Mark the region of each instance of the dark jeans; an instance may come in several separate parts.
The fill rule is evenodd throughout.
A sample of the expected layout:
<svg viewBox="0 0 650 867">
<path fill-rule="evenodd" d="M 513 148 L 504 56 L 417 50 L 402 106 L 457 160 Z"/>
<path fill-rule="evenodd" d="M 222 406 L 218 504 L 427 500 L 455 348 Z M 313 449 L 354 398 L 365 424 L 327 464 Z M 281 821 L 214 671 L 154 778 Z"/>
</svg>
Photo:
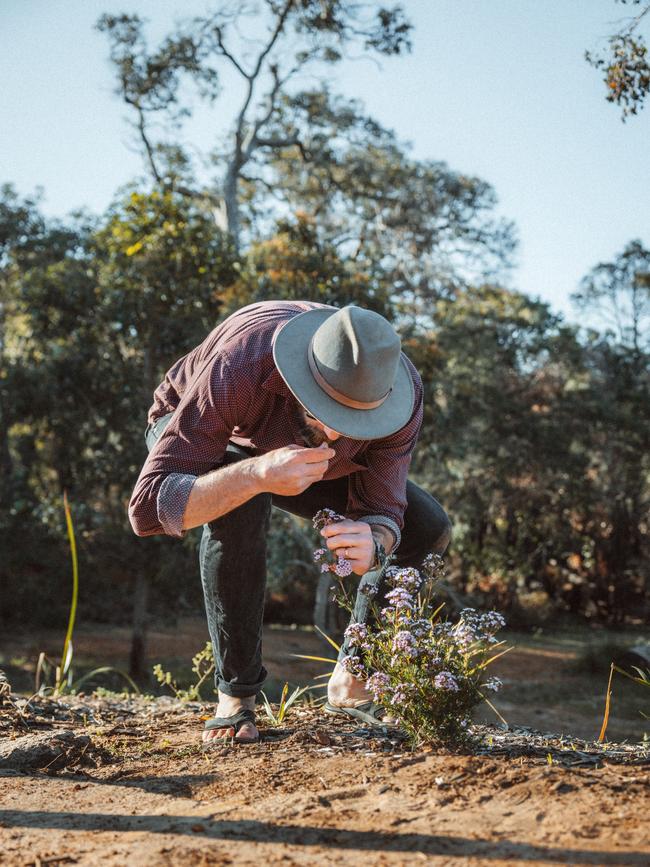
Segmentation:
<svg viewBox="0 0 650 867">
<path fill-rule="evenodd" d="M 265 493 L 257 496 L 227 514 L 204 526 L 200 549 L 200 569 L 209 631 L 216 663 L 215 684 L 220 691 L 230 696 L 243 697 L 258 694 L 268 674 L 262 664 L 262 626 L 266 577 L 266 542 L 272 506 L 310 520 L 318 510 L 327 507 L 344 514 L 347 500 L 347 477 L 315 483 L 300 495 L 288 497 Z M 441 505 L 428 493 L 410 481 L 407 485 L 407 506 L 401 543 L 393 561 L 394 565 L 419 567 L 427 553 L 444 551 L 450 539 L 451 525 Z M 369 596 L 361 590 L 369 584 L 379 584 L 383 573 L 378 570 L 366 573 L 361 579 L 353 617 L 354 622 L 364 622 L 368 617 Z M 171 417 L 166 416 L 146 430 L 147 448 L 152 447 Z M 250 457 L 249 452 L 231 443 L 224 457 L 223 466 Z M 348 649 L 344 644 L 339 657 L 345 656 Z"/>
</svg>

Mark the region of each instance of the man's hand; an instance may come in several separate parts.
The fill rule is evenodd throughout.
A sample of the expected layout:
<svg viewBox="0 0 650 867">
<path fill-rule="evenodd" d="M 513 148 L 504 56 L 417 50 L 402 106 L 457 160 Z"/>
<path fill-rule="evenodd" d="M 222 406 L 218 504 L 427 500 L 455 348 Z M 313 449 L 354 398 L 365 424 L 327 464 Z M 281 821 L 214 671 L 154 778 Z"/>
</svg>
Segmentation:
<svg viewBox="0 0 650 867">
<path fill-rule="evenodd" d="M 347 520 L 326 525 L 321 531 L 321 535 L 325 538 L 327 547 L 338 555 L 344 557 L 350 561 L 354 574 L 363 575 L 369 570 L 375 559 L 375 547 L 370 525 L 362 521 Z"/>
<path fill-rule="evenodd" d="M 335 451 L 323 444 L 317 448 L 303 448 L 296 445 L 291 445 L 273 450 L 255 459 L 255 471 L 260 483 L 262 490 L 284 496 L 292 496 L 302 493 L 312 484 L 322 479 L 329 465 L 329 460 L 335 456 Z"/>
</svg>

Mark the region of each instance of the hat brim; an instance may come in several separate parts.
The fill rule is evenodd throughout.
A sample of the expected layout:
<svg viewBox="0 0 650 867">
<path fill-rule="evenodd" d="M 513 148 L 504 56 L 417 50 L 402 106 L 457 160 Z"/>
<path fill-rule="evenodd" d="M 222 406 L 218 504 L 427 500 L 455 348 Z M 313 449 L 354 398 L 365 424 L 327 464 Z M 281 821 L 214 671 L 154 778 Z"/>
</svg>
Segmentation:
<svg viewBox="0 0 650 867">
<path fill-rule="evenodd" d="M 338 310 L 318 308 L 300 314 L 289 320 L 276 335 L 273 350 L 275 364 L 287 386 L 300 403 L 321 422 L 344 436 L 355 439 L 368 440 L 386 437 L 402 428 L 412 415 L 414 402 L 414 386 L 405 358 L 402 353 L 391 393 L 379 407 L 369 410 L 353 409 L 340 404 L 323 391 L 312 376 L 307 358 L 309 344 L 314 334 L 323 322 Z"/>
</svg>

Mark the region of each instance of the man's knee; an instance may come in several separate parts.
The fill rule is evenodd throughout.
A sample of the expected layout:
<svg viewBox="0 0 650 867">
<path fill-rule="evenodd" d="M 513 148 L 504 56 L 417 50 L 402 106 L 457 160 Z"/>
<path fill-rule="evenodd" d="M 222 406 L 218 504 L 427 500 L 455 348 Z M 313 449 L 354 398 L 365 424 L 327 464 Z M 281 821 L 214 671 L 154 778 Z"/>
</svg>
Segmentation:
<svg viewBox="0 0 650 867">
<path fill-rule="evenodd" d="M 407 495 L 408 503 L 405 518 L 405 535 L 408 535 L 408 548 L 418 557 L 423 557 L 430 553 L 442 554 L 447 548 L 451 539 L 452 529 L 452 524 L 446 512 L 437 500 L 421 488 L 410 481 L 407 486 Z"/>
</svg>

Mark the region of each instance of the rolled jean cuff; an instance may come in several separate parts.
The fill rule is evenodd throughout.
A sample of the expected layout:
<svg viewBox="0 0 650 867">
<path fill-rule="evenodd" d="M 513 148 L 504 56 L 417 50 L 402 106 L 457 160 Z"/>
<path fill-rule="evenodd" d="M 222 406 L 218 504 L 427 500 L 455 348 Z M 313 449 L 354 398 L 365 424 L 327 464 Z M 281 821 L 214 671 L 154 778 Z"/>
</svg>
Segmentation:
<svg viewBox="0 0 650 867">
<path fill-rule="evenodd" d="M 262 665 L 260 673 L 260 676 L 257 682 L 253 684 L 235 683 L 225 681 L 221 679 L 217 679 L 216 685 L 219 691 L 228 696 L 239 698 L 243 698 L 257 695 L 263 686 L 268 675 L 267 671 Z"/>
</svg>

